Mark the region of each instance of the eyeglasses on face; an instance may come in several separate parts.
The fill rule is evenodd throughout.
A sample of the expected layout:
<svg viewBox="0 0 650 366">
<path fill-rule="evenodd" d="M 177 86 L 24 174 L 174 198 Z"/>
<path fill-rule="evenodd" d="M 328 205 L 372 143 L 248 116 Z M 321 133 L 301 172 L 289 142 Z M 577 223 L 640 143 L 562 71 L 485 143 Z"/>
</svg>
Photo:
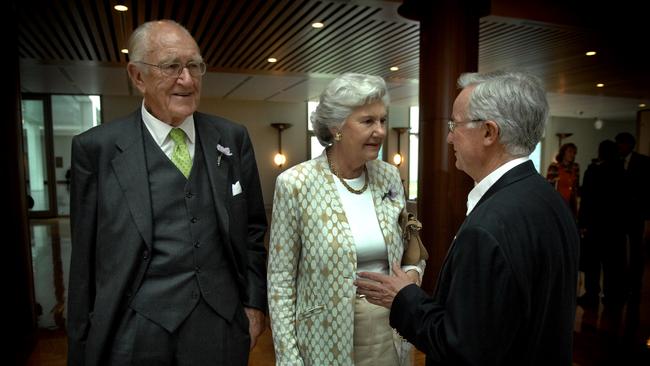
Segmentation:
<svg viewBox="0 0 650 366">
<path fill-rule="evenodd" d="M 133 61 L 136 63 L 158 68 L 162 74 L 168 77 L 179 77 L 182 73 L 183 69 L 187 68 L 190 75 L 194 77 L 198 77 L 204 75 L 206 71 L 206 64 L 203 62 L 190 61 L 184 65 L 178 62 L 174 62 L 157 64 L 151 64 L 146 62 L 140 61 Z"/>
<path fill-rule="evenodd" d="M 476 119 L 461 121 L 455 122 L 457 121 L 453 121 L 453 119 L 450 119 L 447 123 L 449 132 L 453 132 L 457 125 L 462 124 L 470 123 L 485 122 L 485 120 L 483 119 Z"/>
</svg>

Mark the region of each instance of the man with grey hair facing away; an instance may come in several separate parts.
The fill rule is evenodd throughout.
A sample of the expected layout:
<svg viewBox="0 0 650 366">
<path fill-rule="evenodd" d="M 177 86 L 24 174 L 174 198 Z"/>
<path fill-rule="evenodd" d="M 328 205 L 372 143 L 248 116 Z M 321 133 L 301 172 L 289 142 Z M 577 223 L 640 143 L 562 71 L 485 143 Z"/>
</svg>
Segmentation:
<svg viewBox="0 0 650 366">
<path fill-rule="evenodd" d="M 427 355 L 427 365 L 572 365 L 572 339 L 575 311 L 579 238 L 572 214 L 562 199 L 536 170 L 528 157 L 542 136 L 548 113 L 548 105 L 543 87 L 536 77 L 520 72 L 495 72 L 486 74 L 469 73 L 461 75 L 458 83 L 462 90 L 454 102 L 447 140 L 454 147 L 456 167 L 469 175 L 477 183 L 468 196 L 466 218 L 458 231 L 443 263 L 434 294 L 430 296 L 410 281 L 395 265 L 392 276 L 361 272 L 357 282 L 358 292 L 366 295 L 370 302 L 391 308 L 390 324 L 404 337 Z"/>
</svg>

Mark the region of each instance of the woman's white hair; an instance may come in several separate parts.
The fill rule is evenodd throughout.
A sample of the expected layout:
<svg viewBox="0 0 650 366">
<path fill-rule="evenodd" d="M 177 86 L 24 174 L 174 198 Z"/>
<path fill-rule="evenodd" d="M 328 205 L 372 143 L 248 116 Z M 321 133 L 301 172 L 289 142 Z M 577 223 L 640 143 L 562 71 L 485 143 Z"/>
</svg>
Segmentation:
<svg viewBox="0 0 650 366">
<path fill-rule="evenodd" d="M 331 128 L 340 129 L 347 118 L 355 108 L 365 105 L 380 101 L 387 107 L 389 103 L 388 91 L 384 79 L 378 76 L 353 73 L 345 73 L 328 84 L 328 85 L 321 95 L 319 105 L 310 117 L 314 133 L 322 146 L 328 146 L 333 143 L 334 137 L 331 132 Z"/>
</svg>

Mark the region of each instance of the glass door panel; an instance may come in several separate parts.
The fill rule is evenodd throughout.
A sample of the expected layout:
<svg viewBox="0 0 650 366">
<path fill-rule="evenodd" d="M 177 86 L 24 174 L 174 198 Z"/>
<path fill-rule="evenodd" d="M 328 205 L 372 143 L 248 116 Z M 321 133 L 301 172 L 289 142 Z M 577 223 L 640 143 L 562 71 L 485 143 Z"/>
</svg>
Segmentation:
<svg viewBox="0 0 650 366">
<path fill-rule="evenodd" d="M 28 196 L 28 204 L 30 216 L 49 216 L 53 211 L 55 204 L 52 199 L 52 195 L 54 187 L 51 183 L 51 174 L 48 162 L 48 126 L 46 119 L 46 112 L 47 106 L 44 99 L 22 99 L 22 124 L 23 132 L 24 160 L 26 176 L 26 189 Z"/>
<path fill-rule="evenodd" d="M 86 95 L 52 95 L 52 106 L 54 171 L 56 182 L 56 190 L 57 212 L 58 216 L 69 216 L 70 187 L 71 149 L 72 138 L 77 135 L 101 123 L 100 96 Z"/>
</svg>

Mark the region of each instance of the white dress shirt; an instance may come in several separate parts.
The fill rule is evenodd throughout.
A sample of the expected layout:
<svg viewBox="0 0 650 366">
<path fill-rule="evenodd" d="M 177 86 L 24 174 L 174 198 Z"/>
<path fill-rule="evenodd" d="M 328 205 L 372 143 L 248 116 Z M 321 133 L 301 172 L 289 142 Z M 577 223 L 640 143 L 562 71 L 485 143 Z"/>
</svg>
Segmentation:
<svg viewBox="0 0 650 366">
<path fill-rule="evenodd" d="M 172 151 L 173 153 L 174 143 L 168 133 L 175 127 L 161 121 L 152 115 L 145 107 L 143 102 L 142 109 L 142 118 L 145 125 L 154 140 L 171 161 Z M 186 137 L 186 141 L 191 159 L 193 161 L 196 143 L 195 127 L 193 117 L 193 115 L 189 115 L 178 128 L 184 130 Z"/>
</svg>

